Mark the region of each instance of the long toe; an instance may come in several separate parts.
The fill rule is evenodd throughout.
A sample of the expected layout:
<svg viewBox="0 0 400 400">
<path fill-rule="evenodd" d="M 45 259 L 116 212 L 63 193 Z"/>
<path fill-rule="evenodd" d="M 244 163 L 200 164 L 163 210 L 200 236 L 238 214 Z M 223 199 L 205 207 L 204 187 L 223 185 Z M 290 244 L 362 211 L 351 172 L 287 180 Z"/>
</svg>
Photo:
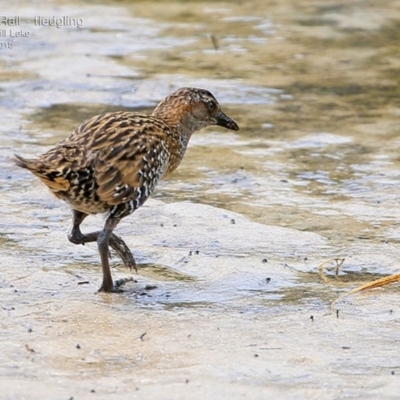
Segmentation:
<svg viewBox="0 0 400 400">
<path fill-rule="evenodd" d="M 122 278 L 118 280 L 116 280 L 113 286 L 109 288 L 105 288 L 103 284 L 98 291 L 98 292 L 113 293 L 123 293 L 124 291 L 122 288 L 122 286 L 129 282 L 136 282 L 134 278 L 131 277 L 127 278 Z"/>
<path fill-rule="evenodd" d="M 134 278 L 130 277 L 128 278 L 122 278 L 116 281 L 115 282 L 114 287 L 121 290 L 123 289 L 120 289 L 123 285 L 129 282 L 136 282 L 136 280 Z"/>
<path fill-rule="evenodd" d="M 123 262 L 127 268 L 132 269 L 130 270 L 135 269 L 136 273 L 137 271 L 137 266 L 136 262 L 132 253 L 124 241 L 118 236 L 114 234 L 110 237 L 110 241 L 109 243 L 111 248 L 116 252 Z"/>
<path fill-rule="evenodd" d="M 124 262 L 125 266 L 131 270 L 133 270 L 134 269 L 136 273 L 138 272 L 137 265 L 132 253 L 128 252 L 130 253 L 124 255 L 124 257 L 121 257 L 123 262 Z"/>
<path fill-rule="evenodd" d="M 123 293 L 123 290 L 118 286 L 114 286 L 114 285 L 110 288 L 106 288 L 102 285 L 99 289 L 98 292 L 109 293 Z"/>
</svg>

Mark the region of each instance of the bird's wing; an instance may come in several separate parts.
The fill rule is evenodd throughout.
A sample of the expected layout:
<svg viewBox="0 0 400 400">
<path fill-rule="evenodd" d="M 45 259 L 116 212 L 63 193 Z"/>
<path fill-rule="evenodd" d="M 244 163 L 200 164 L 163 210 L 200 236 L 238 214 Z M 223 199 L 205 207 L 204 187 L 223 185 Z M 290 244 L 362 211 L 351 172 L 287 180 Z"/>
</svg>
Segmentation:
<svg viewBox="0 0 400 400">
<path fill-rule="evenodd" d="M 138 115 L 134 122 L 137 126 L 133 126 L 132 122 L 125 128 L 114 129 L 110 132 L 102 132 L 97 139 L 97 143 L 106 143 L 107 145 L 98 146 L 94 143 L 91 149 L 92 153 L 95 154 L 94 173 L 97 185 L 97 194 L 100 200 L 110 205 L 115 205 L 131 201 L 137 201 L 140 206 L 149 196 L 158 182 L 164 175 L 168 167 L 169 159 L 168 145 L 166 139 L 165 125 L 154 125 L 153 119 Z M 104 142 L 100 138 L 106 135 L 108 140 Z"/>
</svg>

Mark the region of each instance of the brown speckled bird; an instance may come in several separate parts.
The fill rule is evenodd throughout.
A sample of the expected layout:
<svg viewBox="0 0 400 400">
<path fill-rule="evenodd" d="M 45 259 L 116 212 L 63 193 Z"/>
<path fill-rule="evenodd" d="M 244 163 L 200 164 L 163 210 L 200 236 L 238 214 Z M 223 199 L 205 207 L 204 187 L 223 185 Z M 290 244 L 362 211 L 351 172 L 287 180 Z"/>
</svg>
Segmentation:
<svg viewBox="0 0 400 400">
<path fill-rule="evenodd" d="M 111 112 L 92 117 L 84 122 L 66 139 L 44 154 L 35 159 L 26 159 L 16 154 L 15 162 L 18 166 L 28 169 L 42 181 L 56 197 L 69 203 L 73 214 L 73 226 L 67 238 L 74 244 L 82 244 L 97 241 L 103 272 L 103 281 L 99 291 L 110 292 L 122 291 L 118 285 L 114 285 L 109 265 L 109 246 L 114 249 L 127 267 L 136 269 L 135 259 L 125 242 L 112 232 L 120 220 L 133 212 L 145 202 L 153 191 L 159 180 L 176 169 L 184 156 L 190 137 L 196 131 L 210 125 L 218 125 L 235 131 L 239 129 L 238 125 L 222 111 L 217 101 L 209 91 L 195 88 L 181 88 L 164 99 L 158 105 L 150 116 L 132 112 Z M 85 234 L 81 234 L 80 225 L 88 214 L 107 213 L 103 230 Z"/>
</svg>

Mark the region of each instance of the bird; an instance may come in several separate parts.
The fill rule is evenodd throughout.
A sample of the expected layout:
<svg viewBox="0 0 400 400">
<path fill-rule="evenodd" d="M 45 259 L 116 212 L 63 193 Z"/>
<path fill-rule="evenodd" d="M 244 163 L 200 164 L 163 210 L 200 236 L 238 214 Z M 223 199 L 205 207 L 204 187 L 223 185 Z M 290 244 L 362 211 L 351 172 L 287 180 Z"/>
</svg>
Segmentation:
<svg viewBox="0 0 400 400">
<path fill-rule="evenodd" d="M 68 240 L 73 243 L 83 245 L 90 242 L 97 242 L 102 268 L 102 282 L 98 291 L 107 293 L 122 292 L 121 285 L 114 283 L 109 264 L 109 246 L 113 249 L 128 268 L 137 270 L 137 264 L 131 251 L 122 238 L 116 235 L 113 231 L 121 220 L 134 212 L 150 197 L 159 181 L 167 176 L 177 168 L 185 154 L 190 138 L 194 132 L 211 125 L 216 125 L 235 131 L 239 130 L 237 123 L 225 113 L 212 93 L 204 89 L 185 87 L 177 90 L 161 101 L 150 115 L 127 111 L 108 112 L 91 117 L 80 124 L 71 135 L 37 158 L 26 158 L 16 154 L 13 160 L 17 166 L 29 170 L 48 188 L 55 197 L 67 203 L 72 210 L 72 227 L 68 234 Z M 103 229 L 83 235 L 80 227 L 86 216 L 95 214 L 106 214 Z"/>
</svg>

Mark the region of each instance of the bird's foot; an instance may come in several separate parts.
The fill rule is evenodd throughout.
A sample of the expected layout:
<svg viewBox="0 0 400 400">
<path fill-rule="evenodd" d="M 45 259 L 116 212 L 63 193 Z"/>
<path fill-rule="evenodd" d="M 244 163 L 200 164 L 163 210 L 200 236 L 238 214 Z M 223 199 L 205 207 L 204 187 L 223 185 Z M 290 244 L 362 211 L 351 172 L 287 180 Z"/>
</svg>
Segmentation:
<svg viewBox="0 0 400 400">
<path fill-rule="evenodd" d="M 118 255 L 122 260 L 126 267 L 130 269 L 130 270 L 134 269 L 137 273 L 137 266 L 136 262 L 132 253 L 128 247 L 122 239 L 118 236 L 114 234 L 110 237 L 110 241 L 109 243 L 111 247 L 112 248 L 116 251 Z"/>
<path fill-rule="evenodd" d="M 115 281 L 114 284 L 109 285 L 105 285 L 103 282 L 102 286 L 99 288 L 98 292 L 113 293 L 123 293 L 124 291 L 121 287 L 125 284 L 129 282 L 136 282 L 134 278 L 130 277 L 128 278 L 122 278 L 118 280 Z"/>
<path fill-rule="evenodd" d="M 80 244 L 84 245 L 85 243 L 85 236 L 81 233 L 79 229 L 73 229 L 68 235 L 68 239 L 71 243 L 76 244 Z"/>
<path fill-rule="evenodd" d="M 115 281 L 114 286 L 114 287 L 119 288 L 125 284 L 129 282 L 136 282 L 136 280 L 132 277 L 128 277 L 130 278 L 122 278 Z"/>
<path fill-rule="evenodd" d="M 111 288 L 107 288 L 103 286 L 101 286 L 98 290 L 99 293 L 103 292 L 106 293 L 121 293 L 125 292 L 119 287 L 113 286 Z"/>
</svg>

